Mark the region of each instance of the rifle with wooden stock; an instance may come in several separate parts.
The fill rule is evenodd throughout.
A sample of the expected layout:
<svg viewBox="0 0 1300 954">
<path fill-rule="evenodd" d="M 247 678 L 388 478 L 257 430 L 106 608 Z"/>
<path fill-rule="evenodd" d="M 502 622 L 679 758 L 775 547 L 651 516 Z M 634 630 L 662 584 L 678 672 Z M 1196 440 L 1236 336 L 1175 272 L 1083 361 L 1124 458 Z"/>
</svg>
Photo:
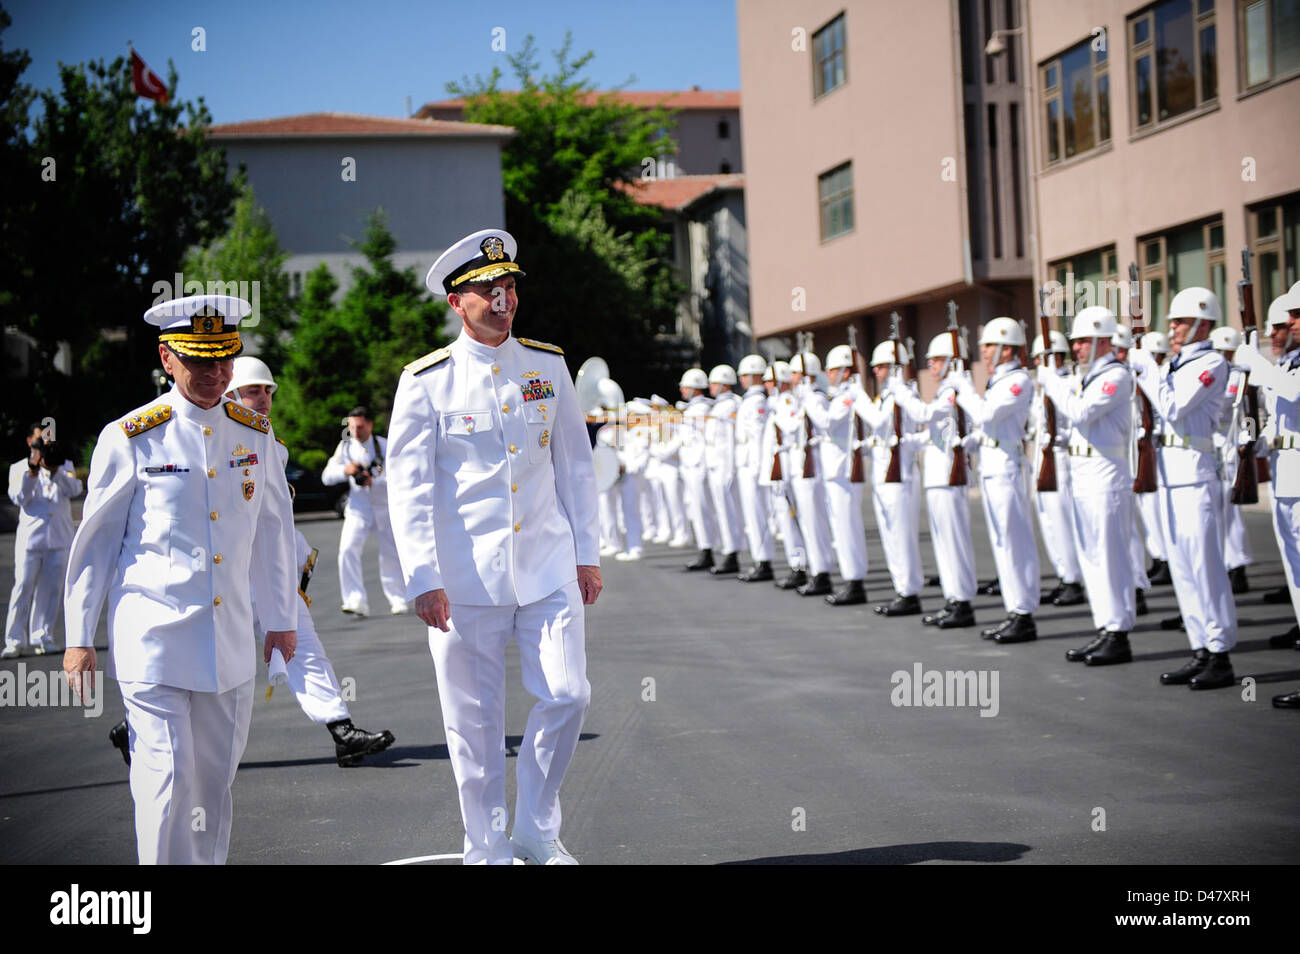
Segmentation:
<svg viewBox="0 0 1300 954">
<path fill-rule="evenodd" d="M 948 482 L 949 486 L 965 486 L 968 482 L 968 472 L 965 448 L 962 442 L 967 433 L 967 425 L 965 413 L 960 405 L 954 401 L 956 437 L 953 447 L 951 468 Z M 947 304 L 948 314 L 948 331 L 951 337 L 951 345 L 953 354 L 952 369 L 961 374 L 965 369 L 962 358 L 960 333 L 956 316 L 958 305 L 951 299 Z"/>
<path fill-rule="evenodd" d="M 1245 427 L 1247 439 L 1238 445 L 1238 464 L 1236 477 L 1229 501 L 1234 504 L 1253 504 L 1259 501 L 1258 484 L 1269 480 L 1268 463 L 1266 458 L 1255 458 L 1255 445 L 1260 429 L 1260 411 L 1257 386 L 1248 385 L 1238 397 L 1239 402 L 1244 404 L 1245 418 L 1251 422 Z M 1255 330 L 1257 341 L 1264 337 L 1255 311 L 1251 273 L 1251 254 L 1248 248 L 1242 248 L 1242 280 L 1237 283 L 1243 335 L 1250 330 Z"/>
<path fill-rule="evenodd" d="M 885 483 L 902 483 L 901 468 L 902 464 L 903 414 L 901 406 L 895 399 L 893 403 L 894 431 L 894 439 L 890 449 L 890 454 L 885 477 Z M 889 374 L 902 376 L 900 317 L 897 312 L 893 312 L 890 319 L 891 323 L 890 339 L 893 344 L 894 363 Z"/>
<path fill-rule="evenodd" d="M 1149 399 L 1141 388 L 1135 386 L 1134 391 L 1139 404 L 1140 425 L 1144 434 L 1137 440 L 1137 457 L 1133 487 L 1134 493 L 1151 493 L 1157 490 L 1156 457 L 1154 438 L 1154 412 Z M 1133 261 L 1129 266 L 1130 304 L 1130 320 L 1135 338 L 1140 342 L 1139 329 L 1144 326 L 1138 268 Z"/>
<path fill-rule="evenodd" d="M 816 475 L 815 452 L 811 420 L 805 412 L 803 416 L 804 428 L 804 456 L 802 474 L 803 479 L 812 479 Z M 801 355 L 811 354 L 813 346 L 813 335 L 811 331 L 801 335 L 804 345 L 800 350 Z M 801 366 L 803 370 L 803 381 L 807 382 L 807 386 L 810 391 L 814 382 L 814 377 L 807 371 L 805 359 L 801 357 Z"/>
<path fill-rule="evenodd" d="M 1056 464 L 1055 450 L 1058 433 L 1057 413 L 1053 401 L 1044 393 L 1043 399 L 1043 425 L 1048 437 L 1048 443 L 1043 447 L 1036 488 L 1039 493 L 1058 491 L 1058 478 Z M 1052 346 L 1051 339 L 1051 317 L 1047 307 L 1048 291 L 1044 288 L 1039 288 L 1040 305 L 1039 312 L 1040 335 L 1043 345 L 1042 366 L 1054 370 L 1060 365 Z"/>
<path fill-rule="evenodd" d="M 863 422 L 854 410 L 853 419 L 850 479 L 850 483 L 862 483 L 865 479 L 863 444 Z M 855 370 L 859 377 L 859 381 L 865 384 L 867 373 L 865 358 L 857 347 L 856 325 L 850 324 L 848 328 L 848 345 L 852 353 Z"/>
</svg>

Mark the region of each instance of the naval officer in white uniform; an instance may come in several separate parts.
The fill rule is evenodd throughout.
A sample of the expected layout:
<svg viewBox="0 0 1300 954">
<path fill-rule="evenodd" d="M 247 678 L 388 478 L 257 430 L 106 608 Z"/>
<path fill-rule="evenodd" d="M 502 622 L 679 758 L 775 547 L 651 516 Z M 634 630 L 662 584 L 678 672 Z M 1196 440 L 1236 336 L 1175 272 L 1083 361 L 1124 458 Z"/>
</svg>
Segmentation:
<svg viewBox="0 0 1300 954">
<path fill-rule="evenodd" d="M 389 431 L 390 506 L 409 599 L 426 625 L 465 830 L 465 863 L 511 863 L 514 855 L 543 864 L 577 864 L 560 840 L 560 784 L 575 751 L 590 698 L 585 655 L 584 604 L 594 603 L 601 589 L 595 470 L 584 418 L 559 347 L 510 335 L 517 306 L 515 241 L 505 230 L 487 229 L 465 237 L 441 255 L 425 281 L 463 320 L 462 334 L 450 345 L 409 364 L 398 383 Z M 527 720 L 516 763 L 518 788 L 513 836 L 507 839 L 505 724 L 505 644 L 513 637 L 519 646 L 524 687 L 538 699 Z"/>
<path fill-rule="evenodd" d="M 159 328 L 159 352 L 164 372 L 176 382 L 171 391 L 104 428 L 93 452 L 83 516 L 68 557 L 65 604 L 67 642 L 63 666 L 74 687 L 95 674 L 94 630 L 104 603 L 108 599 L 109 675 L 118 681 L 130 723 L 130 776 L 140 863 L 220 864 L 226 861 L 232 818 L 231 784 L 247 739 L 257 665 L 251 594 L 267 631 L 264 660 L 278 647 L 287 661 L 294 657 L 296 606 L 290 496 L 268 418 L 223 397 L 231 379 L 234 356 L 242 349 L 237 323 L 252 310 L 242 298 L 204 295 L 158 304 L 145 313 L 145 320 Z"/>
</svg>

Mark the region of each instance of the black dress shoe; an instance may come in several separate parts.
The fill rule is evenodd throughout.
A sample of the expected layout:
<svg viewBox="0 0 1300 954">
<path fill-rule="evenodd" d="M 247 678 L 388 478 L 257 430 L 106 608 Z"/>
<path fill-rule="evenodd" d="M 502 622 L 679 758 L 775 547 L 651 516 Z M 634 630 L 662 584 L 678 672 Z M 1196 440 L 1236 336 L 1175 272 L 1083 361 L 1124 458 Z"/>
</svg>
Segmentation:
<svg viewBox="0 0 1300 954">
<path fill-rule="evenodd" d="M 856 605 L 865 603 L 867 599 L 863 580 L 849 580 L 836 592 L 825 597 L 825 601 L 831 605 Z"/>
<path fill-rule="evenodd" d="M 1280 649 L 1295 648 L 1300 649 L 1300 625 L 1293 625 L 1292 628 L 1283 634 L 1273 636 L 1269 638 L 1269 644 L 1270 648 Z"/>
<path fill-rule="evenodd" d="M 1079 648 L 1067 650 L 1065 654 L 1067 661 L 1084 661 L 1088 654 L 1099 649 L 1106 640 L 1107 633 L 1102 629 L 1090 642 Z"/>
<path fill-rule="evenodd" d="M 1057 596 L 1051 600 L 1052 604 L 1059 606 L 1067 606 L 1076 605 L 1085 602 L 1086 598 L 1083 587 L 1078 583 L 1063 583 Z"/>
<path fill-rule="evenodd" d="M 1290 592 L 1288 586 L 1284 585 L 1273 590 L 1265 592 L 1262 598 L 1263 602 L 1271 604 L 1290 603 Z"/>
<path fill-rule="evenodd" d="M 1178 616 L 1162 619 L 1159 624 L 1161 630 L 1171 631 L 1185 629 L 1182 616 Z"/>
<path fill-rule="evenodd" d="M 1208 664 L 1210 654 L 1208 650 L 1200 649 L 1194 651 L 1192 659 L 1179 669 L 1174 671 L 1160 674 L 1160 682 L 1164 685 L 1180 685 L 1189 683 L 1191 679 L 1203 670 Z"/>
<path fill-rule="evenodd" d="M 1172 581 L 1167 561 L 1154 559 L 1147 573 L 1148 579 L 1152 586 L 1161 585 L 1171 585 Z"/>
<path fill-rule="evenodd" d="M 120 750 L 125 762 L 129 767 L 131 763 L 129 741 L 128 719 L 124 718 L 110 729 L 109 738 L 111 743 Z"/>
<path fill-rule="evenodd" d="M 722 563 L 709 568 L 709 573 L 716 576 L 736 574 L 739 570 L 738 554 L 733 551 L 724 555 Z"/>
<path fill-rule="evenodd" d="M 684 569 L 687 571 L 696 571 L 707 570 L 714 566 L 714 561 L 711 549 L 702 549 L 699 553 L 696 559 L 685 565 Z"/>
<path fill-rule="evenodd" d="M 779 589 L 786 590 L 797 589 L 807 583 L 807 575 L 804 569 L 792 569 L 790 574 L 773 583 Z"/>
<path fill-rule="evenodd" d="M 919 597 L 915 594 L 907 596 L 897 596 L 888 604 L 878 605 L 873 608 L 876 613 L 889 617 L 919 615 L 922 611 Z"/>
<path fill-rule="evenodd" d="M 774 577 L 770 561 L 764 561 L 757 562 L 747 570 L 738 574 L 737 579 L 743 582 L 749 582 L 772 581 Z"/>
<path fill-rule="evenodd" d="M 1001 595 L 1000 582 L 996 578 L 978 587 L 977 592 L 982 595 Z"/>
<path fill-rule="evenodd" d="M 1149 610 L 1146 599 L 1144 590 L 1138 589 L 1136 592 L 1136 616 L 1144 616 L 1149 614 Z"/>
<path fill-rule="evenodd" d="M 389 747 L 396 740 L 391 731 L 385 730 L 375 733 L 371 733 L 354 726 L 349 718 L 328 723 L 327 726 L 336 743 L 336 758 L 338 765 L 346 767 L 357 764 L 366 755 L 375 754 Z"/>
<path fill-rule="evenodd" d="M 931 626 L 936 625 L 943 619 L 950 615 L 957 601 L 948 600 L 945 604 L 937 613 L 924 615 L 921 621 L 923 625 Z"/>
<path fill-rule="evenodd" d="M 1013 614 L 1009 614 L 1002 622 L 995 626 L 981 630 L 981 638 L 986 639 L 993 639 L 999 634 L 1005 631 L 1012 623 Z"/>
<path fill-rule="evenodd" d="M 975 619 L 971 605 L 966 601 L 956 601 L 952 606 L 951 611 L 945 615 L 935 624 L 939 629 L 966 628 L 975 625 Z"/>
<path fill-rule="evenodd" d="M 1228 573 L 1233 595 L 1238 595 L 1246 593 L 1250 591 L 1250 587 L 1246 574 L 1246 568 L 1244 565 L 1229 570 Z"/>
<path fill-rule="evenodd" d="M 1273 707 L 1277 708 L 1300 709 L 1300 690 L 1289 693 L 1278 695 L 1273 697 L 1272 702 Z"/>
<path fill-rule="evenodd" d="M 1012 614 L 1008 625 L 1004 630 L 993 637 L 994 641 L 1000 644 L 1008 644 L 1032 641 L 1037 639 L 1036 625 L 1031 614 Z"/>
<path fill-rule="evenodd" d="M 1189 689 L 1196 690 L 1203 690 L 1223 688 L 1235 685 L 1236 681 L 1235 675 L 1227 652 L 1220 653 L 1210 653 L 1207 665 L 1189 680 Z"/>
<path fill-rule="evenodd" d="M 826 595 L 832 592 L 830 573 L 818 573 L 809 581 L 795 590 L 802 596 Z"/>
<path fill-rule="evenodd" d="M 1050 591 L 1045 593 L 1040 593 L 1040 603 L 1053 603 L 1064 591 L 1065 587 L 1065 583 L 1058 583 L 1058 585 Z"/>
<path fill-rule="evenodd" d="M 1127 632 L 1107 632 L 1102 646 L 1087 655 L 1084 661 L 1089 666 L 1101 666 L 1132 662 L 1132 654 Z"/>
<path fill-rule="evenodd" d="M 940 577 L 936 576 L 931 576 L 926 579 L 925 585 L 928 587 L 933 587 L 941 585 Z"/>
</svg>

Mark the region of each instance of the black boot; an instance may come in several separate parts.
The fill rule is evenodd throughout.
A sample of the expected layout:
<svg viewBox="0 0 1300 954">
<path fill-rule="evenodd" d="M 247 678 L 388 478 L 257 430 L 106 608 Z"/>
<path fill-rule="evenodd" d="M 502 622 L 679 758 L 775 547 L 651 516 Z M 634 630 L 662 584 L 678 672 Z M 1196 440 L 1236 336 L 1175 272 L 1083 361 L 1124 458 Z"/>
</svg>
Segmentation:
<svg viewBox="0 0 1300 954">
<path fill-rule="evenodd" d="M 1147 574 L 1149 582 L 1152 586 L 1163 585 L 1171 585 L 1172 581 L 1167 561 L 1157 559 L 1153 559 L 1151 566 L 1148 570 Z"/>
<path fill-rule="evenodd" d="M 1084 661 L 1088 654 L 1097 650 L 1101 647 L 1106 640 L 1107 633 L 1103 630 L 1099 630 L 1096 636 L 1089 642 L 1083 646 L 1076 649 L 1067 650 L 1065 654 L 1067 661 Z"/>
<path fill-rule="evenodd" d="M 1062 583 L 1059 594 L 1051 600 L 1052 604 L 1058 606 L 1067 606 L 1076 605 L 1084 602 L 1086 598 L 1082 585 L 1078 583 Z"/>
<path fill-rule="evenodd" d="M 328 723 L 327 727 L 335 741 L 337 764 L 345 767 L 357 764 L 366 755 L 375 754 L 389 747 L 395 740 L 394 734 L 387 730 L 376 733 L 367 732 L 354 726 L 350 718 Z"/>
<path fill-rule="evenodd" d="M 1178 616 L 1162 619 L 1159 624 L 1161 629 L 1169 631 L 1176 630 L 1181 630 L 1185 629 L 1182 616 Z"/>
<path fill-rule="evenodd" d="M 1001 595 L 1001 592 L 999 580 L 996 578 L 978 587 L 977 592 L 982 595 Z"/>
<path fill-rule="evenodd" d="M 1008 625 L 1004 630 L 993 637 L 994 641 L 1000 644 L 1018 643 L 1032 641 L 1037 639 L 1036 625 L 1031 614 L 1012 614 Z"/>
<path fill-rule="evenodd" d="M 1178 670 L 1161 674 L 1160 681 L 1162 685 L 1181 685 L 1189 683 L 1193 677 L 1200 673 L 1208 664 L 1210 653 L 1205 649 L 1196 649 L 1191 660 Z"/>
<path fill-rule="evenodd" d="M 763 560 L 756 563 L 743 573 L 738 574 L 737 579 L 743 582 L 773 581 L 774 577 L 770 561 Z"/>
<path fill-rule="evenodd" d="M 1200 690 L 1224 688 L 1234 685 L 1237 681 L 1227 652 L 1217 653 L 1211 652 L 1206 666 L 1197 674 L 1189 680 L 1189 689 Z"/>
<path fill-rule="evenodd" d="M 1049 592 L 1040 594 L 1040 603 L 1052 603 L 1065 591 L 1065 584 L 1061 582 Z"/>
<path fill-rule="evenodd" d="M 951 611 L 935 624 L 939 629 L 960 628 L 965 628 L 976 625 L 972 607 L 968 601 L 957 601 L 952 604 Z"/>
<path fill-rule="evenodd" d="M 795 590 L 802 596 L 826 595 L 832 592 L 830 573 L 818 573 L 812 579 Z"/>
<path fill-rule="evenodd" d="M 1009 615 L 999 624 L 981 631 L 981 638 L 986 639 L 993 639 L 999 634 L 1005 631 L 1011 624 L 1014 613 Z"/>
<path fill-rule="evenodd" d="M 1293 648 L 1300 649 L 1300 625 L 1293 625 L 1290 630 L 1283 634 L 1273 636 L 1269 638 L 1269 644 L 1270 648 L 1281 649 Z"/>
<path fill-rule="evenodd" d="M 831 605 L 858 605 L 866 602 L 866 593 L 863 580 L 849 580 L 837 591 L 833 594 L 825 597 L 825 601 Z"/>
<path fill-rule="evenodd" d="M 1272 702 L 1273 707 L 1278 708 L 1300 709 L 1300 690 L 1289 693 L 1278 695 L 1273 697 Z"/>
<path fill-rule="evenodd" d="M 792 569 L 789 575 L 779 580 L 775 581 L 775 586 L 780 589 L 786 590 L 797 589 L 807 583 L 807 575 L 805 569 Z"/>
<path fill-rule="evenodd" d="M 724 555 L 723 562 L 710 568 L 709 572 L 713 575 L 717 576 L 734 574 L 739 571 L 738 554 L 734 551 Z"/>
<path fill-rule="evenodd" d="M 1138 589 L 1136 592 L 1136 616 L 1144 616 L 1149 614 L 1149 610 L 1146 599 L 1144 590 Z"/>
<path fill-rule="evenodd" d="M 936 625 L 943 619 L 950 615 L 957 601 L 949 600 L 945 604 L 937 613 L 929 614 L 922 617 L 922 625 L 932 626 Z"/>
<path fill-rule="evenodd" d="M 888 605 L 876 605 L 873 610 L 878 614 L 890 617 L 917 615 L 922 612 L 918 596 L 914 594 L 907 596 L 897 596 Z"/>
<path fill-rule="evenodd" d="M 707 570 L 714 566 L 713 554 L 711 549 L 706 548 L 701 550 L 695 560 L 685 565 L 684 569 L 687 571 L 694 571 Z"/>
<path fill-rule="evenodd" d="M 120 750 L 125 762 L 129 766 L 131 762 L 129 742 L 128 720 L 124 718 L 111 728 L 109 734 L 110 742 Z"/>
<path fill-rule="evenodd" d="M 1102 666 L 1132 662 L 1132 654 L 1127 632 L 1108 632 L 1102 645 L 1096 650 L 1088 654 L 1085 659 L 1085 663 L 1089 666 Z"/>
<path fill-rule="evenodd" d="M 1233 595 L 1238 595 L 1250 592 L 1250 588 L 1246 573 L 1246 568 L 1244 565 L 1229 570 L 1228 573 Z"/>
<path fill-rule="evenodd" d="M 1290 592 L 1288 586 L 1284 585 L 1273 590 L 1265 592 L 1262 598 L 1263 602 L 1271 604 L 1280 604 L 1290 602 Z"/>
</svg>

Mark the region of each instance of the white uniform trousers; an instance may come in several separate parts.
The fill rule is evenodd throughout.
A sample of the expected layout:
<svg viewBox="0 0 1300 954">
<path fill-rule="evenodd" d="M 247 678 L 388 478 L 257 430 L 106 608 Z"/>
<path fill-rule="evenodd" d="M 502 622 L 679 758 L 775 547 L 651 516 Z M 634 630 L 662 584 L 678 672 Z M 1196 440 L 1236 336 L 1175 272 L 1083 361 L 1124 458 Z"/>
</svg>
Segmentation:
<svg viewBox="0 0 1300 954">
<path fill-rule="evenodd" d="M 1056 457 L 1058 491 L 1034 494 L 1035 505 L 1046 551 L 1057 575 L 1062 583 L 1077 584 L 1082 580 L 1080 548 L 1074 534 L 1075 511 L 1072 502 L 1071 480 L 1068 471 L 1068 454 L 1058 447 Z"/>
<path fill-rule="evenodd" d="M 1030 614 L 1038 607 L 1040 600 L 1040 576 L 1037 543 L 1034 537 L 1026 484 L 1022 478 L 985 474 L 981 480 L 985 511 L 1004 606 L 1008 613 Z"/>
<path fill-rule="evenodd" d="M 137 682 L 119 682 L 128 718 L 131 759 L 129 778 L 134 805 L 139 864 L 225 864 L 232 825 L 232 784 L 246 744 L 251 716 L 255 679 L 223 693 L 208 693 Z"/>
<path fill-rule="evenodd" d="M 405 585 L 389 518 L 386 512 L 376 515 L 373 522 L 351 513 L 345 513 L 341 535 L 338 561 L 343 605 L 369 612 L 361 558 L 365 544 L 372 530 L 376 531 L 378 538 L 380 579 L 383 592 L 391 604 L 405 604 Z"/>
<path fill-rule="evenodd" d="M 898 483 L 877 483 L 873 485 L 873 504 L 876 521 L 893 587 L 898 596 L 918 595 L 923 585 L 919 545 L 919 512 L 920 494 L 919 481 L 913 477 Z"/>
<path fill-rule="evenodd" d="M 833 552 L 827 515 L 825 490 L 821 479 L 797 477 L 790 481 L 796 503 L 797 517 L 807 558 L 806 567 L 812 574 L 830 573 L 833 565 Z"/>
<path fill-rule="evenodd" d="M 754 562 L 771 561 L 773 555 L 773 545 L 769 526 L 770 496 L 759 484 L 760 473 L 757 469 L 740 468 L 737 472 L 737 488 L 739 492 L 742 517 L 751 558 Z"/>
<path fill-rule="evenodd" d="M 15 580 L 9 603 L 5 634 L 6 647 L 20 648 L 27 643 L 33 646 L 53 643 L 55 627 L 62 604 L 63 586 L 68 549 L 48 549 L 16 550 L 14 572 Z"/>
<path fill-rule="evenodd" d="M 528 605 L 478 606 L 451 603 L 450 633 L 429 627 L 429 645 L 435 668 L 447 743 L 455 777 L 465 832 L 464 863 L 512 864 L 513 856 L 507 833 L 505 721 L 506 691 L 505 646 L 512 637 L 519 646 L 523 685 L 538 701 L 528 715 L 516 762 L 517 788 L 514 831 L 542 841 L 558 838 L 561 822 L 559 788 L 576 748 L 591 694 L 586 676 L 584 607 L 576 581 Z"/>
<path fill-rule="evenodd" d="M 1152 559 L 1163 561 L 1167 560 L 1164 541 L 1165 535 L 1160 522 L 1160 509 L 1158 501 L 1158 492 L 1136 494 L 1145 530 L 1145 546 Z"/>
<path fill-rule="evenodd" d="M 792 505 L 793 491 L 787 483 L 784 490 L 778 485 L 770 486 L 773 515 L 779 530 L 787 563 L 792 570 L 807 569 L 808 563 L 807 551 L 797 517 L 797 508 Z"/>
<path fill-rule="evenodd" d="M 1136 541 L 1133 496 L 1130 490 L 1113 490 L 1102 493 L 1081 494 L 1073 496 L 1073 535 L 1077 542 L 1083 581 L 1087 591 L 1095 629 L 1127 633 L 1133 630 L 1136 619 L 1136 594 L 1132 543 Z"/>
<path fill-rule="evenodd" d="M 659 469 L 659 480 L 664 502 L 667 508 L 669 524 L 669 532 L 673 538 L 682 539 L 687 536 L 688 528 L 685 509 L 682 497 L 682 484 L 677 465 L 663 464 Z M 661 520 L 660 536 L 666 532 Z"/>
<path fill-rule="evenodd" d="M 845 580 L 865 580 L 868 569 L 865 528 L 862 511 L 863 483 L 852 483 L 847 476 L 843 478 L 826 479 L 825 483 L 828 509 L 834 548 L 841 576 Z"/>
<path fill-rule="evenodd" d="M 350 718 L 350 712 L 341 695 L 341 689 L 333 668 L 316 631 L 313 620 L 305 603 L 299 600 L 297 620 L 297 647 L 293 656 L 286 664 L 286 673 L 289 687 L 303 711 L 314 723 L 323 724 Z"/>
<path fill-rule="evenodd" d="M 712 549 L 721 543 L 708 482 L 707 471 L 702 468 L 683 468 L 682 475 L 685 492 L 686 511 L 699 549 Z"/>
<path fill-rule="evenodd" d="M 946 601 L 969 602 L 975 598 L 977 584 L 970 530 L 968 491 L 966 485 L 926 488 L 926 500 L 931 536 L 943 594 Z"/>
<path fill-rule="evenodd" d="M 1131 522 L 1130 545 L 1130 555 L 1134 585 L 1137 590 L 1149 590 L 1151 586 L 1147 573 L 1146 554 L 1143 534 L 1135 518 Z M 1131 506 L 1130 513 L 1135 515 L 1137 507 L 1136 502 Z"/>
<path fill-rule="evenodd" d="M 1300 497 L 1274 497 L 1272 509 L 1274 529 L 1282 559 L 1293 608 L 1298 623 L 1300 623 Z"/>
<path fill-rule="evenodd" d="M 598 493 L 598 507 L 600 530 L 600 538 L 602 547 L 615 551 L 622 550 L 622 537 L 618 509 L 618 483 L 610 488 Z"/>
<path fill-rule="evenodd" d="M 671 521 L 668 510 L 666 495 L 661 474 L 662 467 L 653 463 L 645 475 L 647 492 L 650 502 L 653 519 L 646 524 L 654 534 L 654 538 L 664 542 L 669 538 L 672 532 Z"/>
<path fill-rule="evenodd" d="M 736 474 L 734 471 L 708 470 L 708 488 L 711 496 L 717 523 L 721 550 L 725 554 L 737 552 L 744 546 L 744 525 Z"/>
<path fill-rule="evenodd" d="M 1224 561 L 1228 570 L 1249 565 L 1254 561 L 1240 506 L 1231 502 L 1232 484 L 1225 480 L 1222 484 L 1222 491 L 1224 514 L 1224 536 L 1223 547 Z"/>
<path fill-rule="evenodd" d="M 1159 489 L 1162 522 L 1166 533 L 1165 546 L 1176 597 L 1192 649 L 1205 648 L 1217 653 L 1231 650 L 1237 641 L 1237 618 L 1222 549 L 1222 520 L 1221 489 L 1217 480 L 1208 483 Z"/>
<path fill-rule="evenodd" d="M 643 529 L 640 496 L 644 481 L 640 474 L 625 473 L 617 485 L 621 503 L 624 528 L 624 549 L 628 551 L 641 549 L 643 545 L 642 537 Z"/>
</svg>

